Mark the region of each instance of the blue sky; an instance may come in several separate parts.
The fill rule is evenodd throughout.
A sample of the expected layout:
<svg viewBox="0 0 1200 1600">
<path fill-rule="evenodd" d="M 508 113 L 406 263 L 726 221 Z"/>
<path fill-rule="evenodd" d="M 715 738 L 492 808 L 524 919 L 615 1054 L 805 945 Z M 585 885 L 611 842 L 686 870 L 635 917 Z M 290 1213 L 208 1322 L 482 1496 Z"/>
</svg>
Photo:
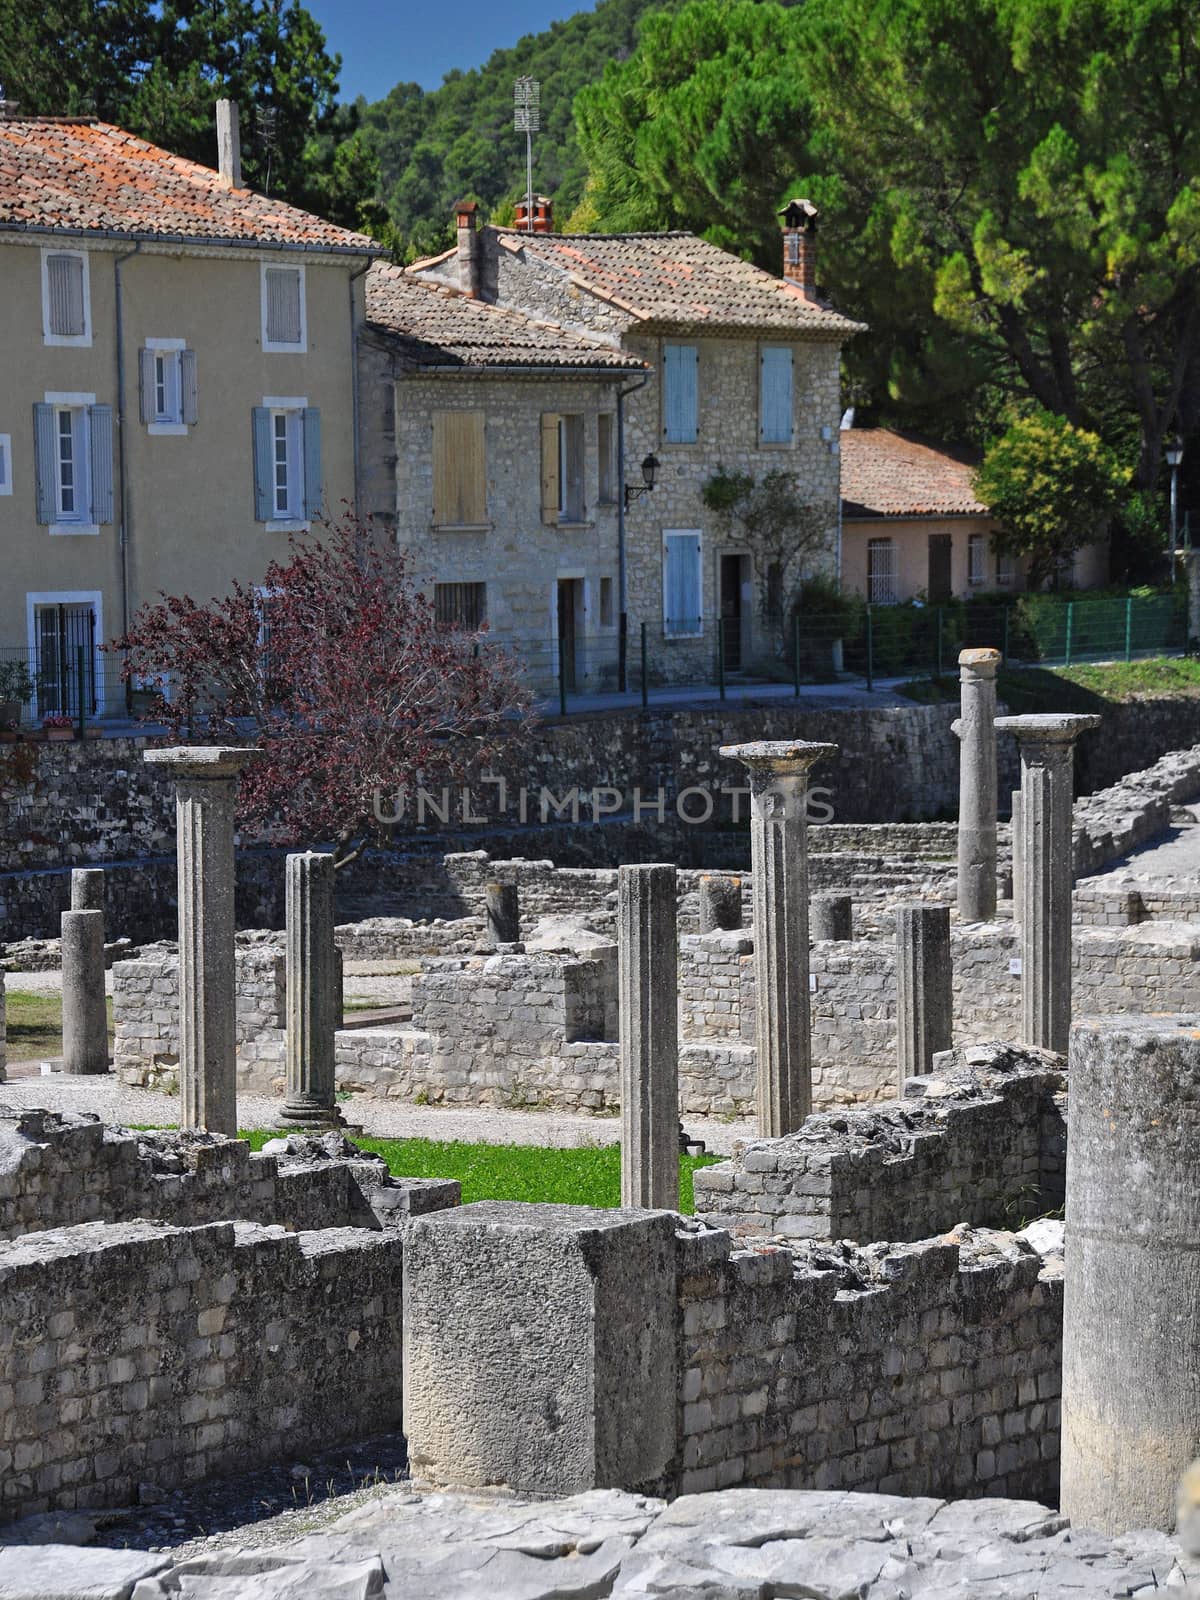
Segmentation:
<svg viewBox="0 0 1200 1600">
<path fill-rule="evenodd" d="M 360 93 L 372 100 L 380 98 L 398 81 L 415 81 L 430 89 L 437 86 L 448 69 L 477 67 L 497 48 L 511 45 L 524 34 L 545 29 L 551 22 L 590 7 L 590 0 L 454 0 L 454 4 L 432 4 L 427 0 L 305 0 L 306 7 L 324 28 L 330 52 L 342 55 L 341 94 L 350 101 Z"/>
</svg>

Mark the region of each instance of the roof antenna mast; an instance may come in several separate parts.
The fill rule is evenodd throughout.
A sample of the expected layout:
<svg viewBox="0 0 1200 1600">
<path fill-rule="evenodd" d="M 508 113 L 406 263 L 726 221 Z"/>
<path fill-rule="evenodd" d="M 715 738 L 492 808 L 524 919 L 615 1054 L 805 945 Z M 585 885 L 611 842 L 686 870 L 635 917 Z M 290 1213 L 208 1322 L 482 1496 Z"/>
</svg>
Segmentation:
<svg viewBox="0 0 1200 1600">
<path fill-rule="evenodd" d="M 527 173 L 526 210 L 526 231 L 532 233 L 534 229 L 534 206 L 532 152 L 532 135 L 540 129 L 540 82 L 529 76 L 516 78 L 514 86 L 514 129 L 526 134 Z"/>
</svg>

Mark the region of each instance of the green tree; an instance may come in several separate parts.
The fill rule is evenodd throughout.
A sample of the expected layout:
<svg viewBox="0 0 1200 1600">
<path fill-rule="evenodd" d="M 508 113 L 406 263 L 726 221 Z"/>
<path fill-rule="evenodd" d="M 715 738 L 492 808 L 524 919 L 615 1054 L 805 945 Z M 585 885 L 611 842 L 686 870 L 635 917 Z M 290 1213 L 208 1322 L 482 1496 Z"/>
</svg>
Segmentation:
<svg viewBox="0 0 1200 1600">
<path fill-rule="evenodd" d="M 991 445 L 974 479 L 977 492 L 999 521 L 996 543 L 1001 552 L 1027 558 L 1029 586 L 1036 587 L 1061 575 L 1078 549 L 1106 537 L 1109 523 L 1127 489 L 1129 473 L 1097 435 L 1077 427 L 1058 415 L 1042 410 L 1015 420 L 1003 435 Z"/>
</svg>

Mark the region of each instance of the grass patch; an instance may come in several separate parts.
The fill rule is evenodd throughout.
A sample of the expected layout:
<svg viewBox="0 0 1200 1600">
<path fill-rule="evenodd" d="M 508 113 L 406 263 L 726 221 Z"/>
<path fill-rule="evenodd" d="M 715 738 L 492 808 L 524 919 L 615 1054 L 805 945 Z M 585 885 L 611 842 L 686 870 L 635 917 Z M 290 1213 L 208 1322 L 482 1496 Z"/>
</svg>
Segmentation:
<svg viewBox="0 0 1200 1600">
<path fill-rule="evenodd" d="M 60 994 L 23 991 L 10 989 L 6 994 L 7 1056 L 10 1063 L 61 1057 L 62 1053 L 62 1003 Z M 109 996 L 106 1001 L 110 1047 L 113 1039 L 112 1000 Z"/>
<path fill-rule="evenodd" d="M 1129 662 L 1083 664 L 1071 667 L 1014 669 L 997 674 L 997 695 L 1014 714 L 1046 712 L 1102 712 L 1118 704 L 1140 697 L 1200 693 L 1200 659 L 1184 657 L 1159 657 Z M 937 678 L 917 679 L 899 686 L 896 692 L 915 702 L 933 704 L 959 700 L 958 677 Z"/>
</svg>

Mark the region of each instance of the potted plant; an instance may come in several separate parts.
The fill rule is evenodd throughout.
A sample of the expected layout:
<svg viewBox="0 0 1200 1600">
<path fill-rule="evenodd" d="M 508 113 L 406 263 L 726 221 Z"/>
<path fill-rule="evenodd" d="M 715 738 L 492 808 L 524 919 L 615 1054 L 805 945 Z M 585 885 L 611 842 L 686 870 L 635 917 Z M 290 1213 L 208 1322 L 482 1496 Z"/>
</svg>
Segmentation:
<svg viewBox="0 0 1200 1600">
<path fill-rule="evenodd" d="M 69 741 L 75 739 L 75 721 L 69 716 L 61 713 L 46 716 L 43 720 L 42 724 L 45 736 L 48 741 Z"/>
<path fill-rule="evenodd" d="M 0 661 L 0 725 L 10 725 L 14 727 L 19 724 L 22 706 L 32 698 L 35 686 L 33 678 L 23 661 Z"/>
</svg>

